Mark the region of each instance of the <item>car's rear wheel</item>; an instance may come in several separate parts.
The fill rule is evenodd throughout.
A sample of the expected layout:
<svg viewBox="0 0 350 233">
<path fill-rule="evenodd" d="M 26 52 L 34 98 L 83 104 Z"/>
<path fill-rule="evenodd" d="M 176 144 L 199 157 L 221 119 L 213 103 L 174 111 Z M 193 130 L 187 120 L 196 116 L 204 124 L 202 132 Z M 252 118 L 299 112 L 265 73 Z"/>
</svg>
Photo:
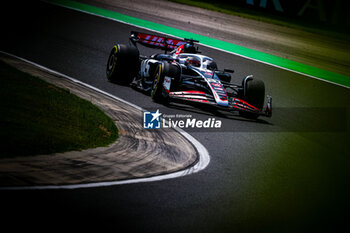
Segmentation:
<svg viewBox="0 0 350 233">
<path fill-rule="evenodd" d="M 131 83 L 133 77 L 135 77 L 139 69 L 139 52 L 137 48 L 132 46 L 129 46 L 121 44 L 118 44 L 113 47 L 111 51 L 108 59 L 106 71 L 107 79 L 112 82 L 123 85 L 127 85 Z"/>
<path fill-rule="evenodd" d="M 243 81 L 242 85 L 244 90 L 243 93 L 243 100 L 257 108 L 261 110 L 263 107 L 265 99 L 265 86 L 263 81 L 258 79 L 255 79 L 251 77 L 246 77 Z M 252 119 L 256 119 L 259 115 L 259 114 L 251 112 L 241 111 L 240 114 L 241 116 Z"/>
<path fill-rule="evenodd" d="M 178 66 L 169 63 L 163 62 L 165 63 L 159 63 L 156 68 L 154 75 L 152 88 L 152 92 L 151 94 L 153 101 L 164 104 L 169 103 L 169 92 L 170 88 L 168 89 L 164 88 L 164 84 L 163 86 L 165 76 L 166 76 L 174 80 L 178 79 L 180 75 L 180 71 Z"/>
</svg>

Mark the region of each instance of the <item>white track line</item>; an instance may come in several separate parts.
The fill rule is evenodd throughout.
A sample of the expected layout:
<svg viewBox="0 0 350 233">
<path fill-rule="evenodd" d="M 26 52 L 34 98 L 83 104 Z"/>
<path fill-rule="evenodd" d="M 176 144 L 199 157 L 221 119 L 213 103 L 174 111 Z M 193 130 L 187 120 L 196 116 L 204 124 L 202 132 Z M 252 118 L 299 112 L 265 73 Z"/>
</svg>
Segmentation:
<svg viewBox="0 0 350 233">
<path fill-rule="evenodd" d="M 197 43 L 202 46 L 203 46 L 223 52 L 224 52 L 244 58 L 250 60 L 268 65 L 291 72 L 304 76 L 311 78 L 331 84 L 350 89 L 350 87 L 334 82 L 327 80 L 314 76 L 297 71 L 287 68 L 273 64 L 243 55 L 233 52 L 218 48 L 208 45 L 200 43 Z M 113 21 L 136 27 L 150 31 L 161 34 L 169 36 L 180 39 L 184 39 L 183 38 L 170 34 L 155 30 L 145 27 L 137 25 L 120 20 L 113 18 L 97 14 L 87 11 L 59 4 L 44 0 L 42 0 L 42 1 L 50 4 L 77 11 L 83 13 L 95 16 Z"/>
<path fill-rule="evenodd" d="M 88 188 L 119 185 L 147 182 L 161 181 L 161 180 L 177 178 L 196 173 L 206 168 L 210 162 L 210 158 L 209 154 L 207 150 L 202 144 L 189 134 L 183 130 L 178 128 L 173 128 L 176 130 L 189 141 L 190 141 L 197 151 L 199 156 L 199 160 L 194 166 L 181 171 L 176 172 L 168 174 L 155 176 L 146 178 L 141 178 L 125 180 L 118 181 L 102 182 L 90 183 L 67 185 L 54 185 L 32 186 L 14 187 L 0 187 L 0 190 L 28 190 L 51 189 L 67 189 Z M 120 101 L 142 111 L 147 111 L 142 108 L 125 100 L 110 94 L 97 88 L 73 78 L 38 64 L 23 58 L 19 57 L 15 55 L 0 51 L 0 53 L 13 57 L 35 66 L 41 69 L 51 73 L 62 77 L 72 81 L 80 85 L 87 87 L 116 100 Z"/>
</svg>

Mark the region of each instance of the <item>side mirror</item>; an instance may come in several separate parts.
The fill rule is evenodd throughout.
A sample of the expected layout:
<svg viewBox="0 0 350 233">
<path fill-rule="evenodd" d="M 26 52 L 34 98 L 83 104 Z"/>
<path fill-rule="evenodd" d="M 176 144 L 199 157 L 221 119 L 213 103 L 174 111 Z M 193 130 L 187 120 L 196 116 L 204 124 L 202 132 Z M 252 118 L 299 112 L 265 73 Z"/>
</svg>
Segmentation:
<svg viewBox="0 0 350 233">
<path fill-rule="evenodd" d="M 232 69 L 224 69 L 224 72 L 233 73 L 234 73 L 234 70 Z"/>
</svg>

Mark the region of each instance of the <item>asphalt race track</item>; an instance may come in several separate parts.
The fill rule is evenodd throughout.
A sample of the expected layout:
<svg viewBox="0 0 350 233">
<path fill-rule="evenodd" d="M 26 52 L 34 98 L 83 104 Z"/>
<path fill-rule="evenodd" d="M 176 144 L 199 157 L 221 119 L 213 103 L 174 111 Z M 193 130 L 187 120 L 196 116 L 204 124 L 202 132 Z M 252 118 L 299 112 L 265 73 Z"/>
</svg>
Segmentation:
<svg viewBox="0 0 350 233">
<path fill-rule="evenodd" d="M 273 117 L 254 121 L 247 120 L 234 115 L 215 115 L 183 106 L 165 107 L 152 102 L 151 98 L 130 88 L 109 83 L 105 76 L 105 67 L 110 50 L 115 42 L 127 44 L 130 30 L 141 30 L 132 26 L 43 3 L 33 2 L 18 9 L 14 6 L 9 7 L 8 14 L 2 21 L 1 50 L 24 58 L 70 76 L 149 110 L 159 109 L 164 114 L 190 114 L 194 117 L 203 118 L 214 117 L 223 121 L 223 128 L 219 130 L 193 130 L 188 132 L 206 147 L 211 157 L 211 162 L 205 170 L 191 176 L 163 181 L 97 188 L 66 190 L 0 191 L 0 201 L 3 223 L 14 228 L 18 227 L 39 228 L 45 223 L 61 226 L 72 224 L 83 228 L 92 226 L 109 227 L 121 232 L 309 232 L 335 232 L 343 227 L 349 227 L 347 223 L 349 202 L 349 157 L 349 111 L 350 90 L 345 88 L 212 49 L 201 46 L 202 53 L 214 58 L 221 68 L 231 68 L 235 70 L 232 81 L 239 84 L 245 75 L 251 74 L 265 81 L 266 92 L 273 97 Z M 149 55 L 158 51 L 139 47 L 141 54 Z M 325 165 L 318 161 L 331 161 Z M 278 174 L 274 179 L 269 176 Z"/>
</svg>

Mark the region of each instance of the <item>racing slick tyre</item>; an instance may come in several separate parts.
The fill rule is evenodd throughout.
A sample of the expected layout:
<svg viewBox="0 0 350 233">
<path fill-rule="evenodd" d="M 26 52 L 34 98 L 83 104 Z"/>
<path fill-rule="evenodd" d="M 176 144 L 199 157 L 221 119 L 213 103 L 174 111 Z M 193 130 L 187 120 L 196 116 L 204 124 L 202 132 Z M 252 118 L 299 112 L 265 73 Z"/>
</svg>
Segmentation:
<svg viewBox="0 0 350 233">
<path fill-rule="evenodd" d="M 178 66 L 169 63 L 163 62 L 165 63 L 160 63 L 158 64 L 154 74 L 153 82 L 152 87 L 152 91 L 151 95 L 154 102 L 165 104 L 169 103 L 170 101 L 169 96 L 170 86 L 168 90 L 163 86 L 165 76 L 169 77 L 174 80 L 178 79 L 180 75 L 180 71 Z"/>
<path fill-rule="evenodd" d="M 121 44 L 118 44 L 113 47 L 111 51 L 108 59 L 106 71 L 107 79 L 111 82 L 123 85 L 127 85 L 131 83 L 133 79 L 136 75 L 139 69 L 139 52 L 137 48 L 132 46 L 129 46 Z"/>
<path fill-rule="evenodd" d="M 261 110 L 263 108 L 265 97 L 265 86 L 263 81 L 258 79 L 252 79 L 254 78 L 248 76 L 244 80 L 243 78 L 243 83 L 242 85 L 244 90 L 243 95 L 243 100 L 244 100 L 248 103 Z M 259 115 L 260 114 L 249 112 L 242 111 L 238 113 L 245 118 L 253 119 L 257 119 Z"/>
</svg>

